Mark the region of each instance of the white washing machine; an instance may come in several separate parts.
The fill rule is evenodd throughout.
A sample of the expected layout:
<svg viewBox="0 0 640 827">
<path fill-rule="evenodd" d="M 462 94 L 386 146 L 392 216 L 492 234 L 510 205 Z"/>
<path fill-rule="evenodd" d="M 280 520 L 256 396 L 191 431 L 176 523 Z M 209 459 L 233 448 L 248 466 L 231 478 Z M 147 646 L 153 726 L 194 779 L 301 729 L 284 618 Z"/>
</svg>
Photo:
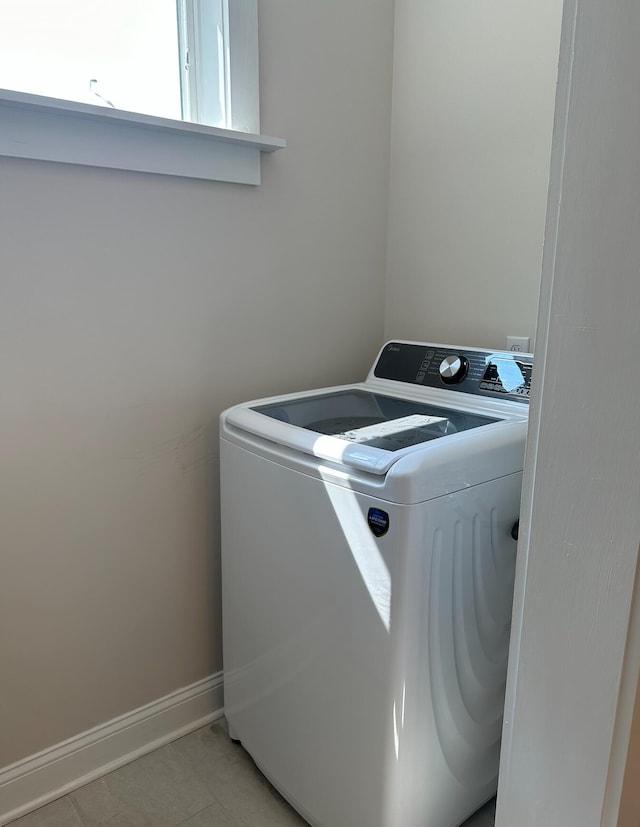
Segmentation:
<svg viewBox="0 0 640 827">
<path fill-rule="evenodd" d="M 532 365 L 532 356 L 400 341 L 384 345 L 364 383 L 248 402 L 225 411 L 221 418 L 222 554 L 225 710 L 231 731 L 279 791 L 313 827 L 456 827 L 496 792 L 516 550 L 512 532 L 518 517 Z"/>
</svg>

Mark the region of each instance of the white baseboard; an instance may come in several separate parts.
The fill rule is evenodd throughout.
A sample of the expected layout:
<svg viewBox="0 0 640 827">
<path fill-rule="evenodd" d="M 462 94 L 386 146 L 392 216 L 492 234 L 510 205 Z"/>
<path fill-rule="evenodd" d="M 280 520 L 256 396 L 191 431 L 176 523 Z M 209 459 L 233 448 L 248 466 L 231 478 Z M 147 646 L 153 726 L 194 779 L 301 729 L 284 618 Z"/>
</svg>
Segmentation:
<svg viewBox="0 0 640 827">
<path fill-rule="evenodd" d="M 222 716 L 223 712 L 223 674 L 218 673 L 108 722 L 0 770 L 0 827 L 15 819 L 112 771 L 161 746 Z"/>
</svg>

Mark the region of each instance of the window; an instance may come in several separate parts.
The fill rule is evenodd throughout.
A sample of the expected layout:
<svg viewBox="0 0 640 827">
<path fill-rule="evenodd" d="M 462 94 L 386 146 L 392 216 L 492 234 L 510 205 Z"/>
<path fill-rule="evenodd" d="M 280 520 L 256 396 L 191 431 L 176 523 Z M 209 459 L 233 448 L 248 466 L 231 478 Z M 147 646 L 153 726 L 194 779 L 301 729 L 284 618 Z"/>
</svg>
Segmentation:
<svg viewBox="0 0 640 827">
<path fill-rule="evenodd" d="M 178 35 L 175 0 L 110 0 L 106 2 L 95 0 L 0 0 L 0 87 L 22 92 L 176 119 L 181 119 Z"/>
<path fill-rule="evenodd" d="M 0 89 L 0 154 L 255 183 L 259 183 L 259 153 L 283 147 L 284 141 L 259 136 L 257 37 L 257 0 L 32 0 L 0 0 Z"/>
</svg>

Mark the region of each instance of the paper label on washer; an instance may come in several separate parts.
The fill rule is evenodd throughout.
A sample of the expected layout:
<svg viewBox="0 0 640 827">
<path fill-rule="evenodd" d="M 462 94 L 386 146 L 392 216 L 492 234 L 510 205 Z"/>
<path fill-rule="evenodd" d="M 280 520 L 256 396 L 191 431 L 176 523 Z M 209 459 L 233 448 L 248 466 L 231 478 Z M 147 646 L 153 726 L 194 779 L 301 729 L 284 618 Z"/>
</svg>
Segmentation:
<svg viewBox="0 0 640 827">
<path fill-rule="evenodd" d="M 341 434 L 336 434 L 337 437 L 356 443 L 365 443 L 369 441 L 405 431 L 441 423 L 448 422 L 445 417 L 414 414 L 403 417 L 352 430 L 346 431 Z"/>
</svg>

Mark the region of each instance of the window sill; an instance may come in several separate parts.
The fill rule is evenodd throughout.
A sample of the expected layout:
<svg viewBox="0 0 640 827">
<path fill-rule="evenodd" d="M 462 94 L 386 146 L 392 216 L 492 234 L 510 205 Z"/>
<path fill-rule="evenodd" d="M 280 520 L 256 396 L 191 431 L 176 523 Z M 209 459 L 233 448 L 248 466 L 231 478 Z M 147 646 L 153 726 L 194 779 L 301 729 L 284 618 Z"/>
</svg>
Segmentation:
<svg viewBox="0 0 640 827">
<path fill-rule="evenodd" d="M 256 185 L 260 183 L 260 152 L 272 152 L 285 147 L 287 143 L 282 139 L 218 128 L 5 90 L 0 90 L 0 155 L 25 158 Z"/>
</svg>

